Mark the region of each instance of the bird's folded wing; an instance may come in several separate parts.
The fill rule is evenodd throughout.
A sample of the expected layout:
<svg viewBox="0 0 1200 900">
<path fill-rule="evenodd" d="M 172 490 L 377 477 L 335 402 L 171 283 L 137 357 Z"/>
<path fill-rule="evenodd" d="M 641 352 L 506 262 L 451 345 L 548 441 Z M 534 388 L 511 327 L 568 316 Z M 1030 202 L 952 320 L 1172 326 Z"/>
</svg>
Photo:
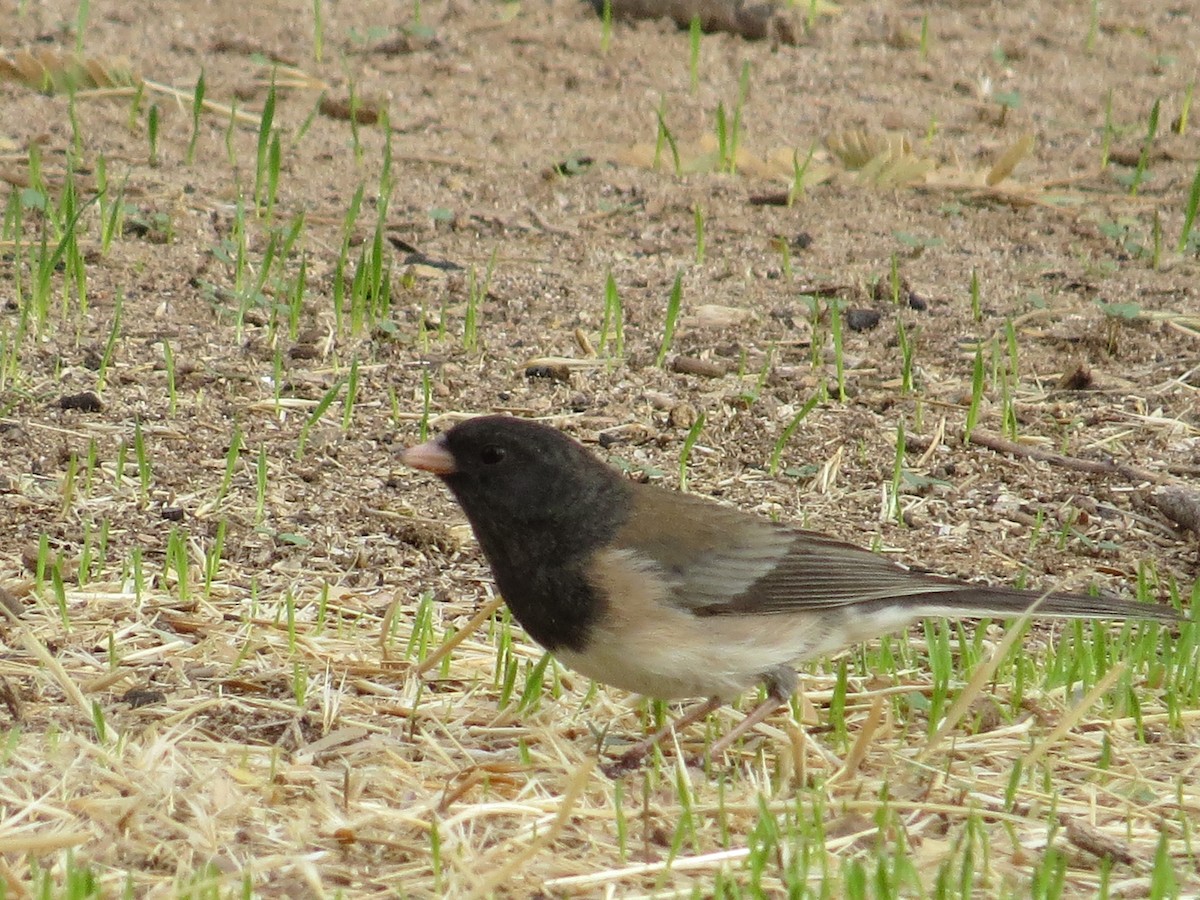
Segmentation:
<svg viewBox="0 0 1200 900">
<path fill-rule="evenodd" d="M 914 572 L 871 551 L 816 533 L 777 525 L 733 509 L 681 495 L 658 492 L 639 496 L 642 515 L 635 515 L 620 535 L 621 544 L 654 561 L 672 586 L 673 601 L 700 614 L 769 613 L 807 609 L 830 609 L 869 601 L 961 591 L 961 584 Z M 651 524 L 671 519 L 662 515 L 664 505 L 670 505 L 674 517 L 686 516 L 694 525 L 688 529 L 658 529 Z"/>
<path fill-rule="evenodd" d="M 738 585 L 726 583 L 722 588 L 739 589 L 735 593 L 711 591 L 706 598 L 703 584 L 711 579 L 707 573 L 698 572 L 683 589 L 691 593 L 697 613 L 715 615 L 743 612 L 773 613 L 806 609 L 829 609 L 879 601 L 930 596 L 957 593 L 963 590 L 963 584 L 914 572 L 875 553 L 821 534 L 791 529 L 778 529 L 789 538 L 786 548 L 770 561 L 756 560 L 757 566 L 750 563 L 759 555 L 756 546 L 762 539 L 749 537 L 726 553 L 712 558 L 711 569 L 742 573 L 744 580 Z"/>
<path fill-rule="evenodd" d="M 1035 608 L 1039 616 L 1078 618 L 1144 618 L 1172 624 L 1182 619 L 1170 605 L 1137 603 L 1112 597 L 1052 592 L 1047 594 L 1007 587 L 968 583 L 913 570 L 863 548 L 818 533 L 783 526 L 698 498 L 643 486 L 635 497 L 634 512 L 617 534 L 617 548 L 633 553 L 666 584 L 669 601 L 700 616 L 771 614 L 836 609 L 899 606 L 912 616 L 933 615 L 1016 616 Z M 663 527 L 676 520 L 687 521 L 687 527 Z"/>
</svg>

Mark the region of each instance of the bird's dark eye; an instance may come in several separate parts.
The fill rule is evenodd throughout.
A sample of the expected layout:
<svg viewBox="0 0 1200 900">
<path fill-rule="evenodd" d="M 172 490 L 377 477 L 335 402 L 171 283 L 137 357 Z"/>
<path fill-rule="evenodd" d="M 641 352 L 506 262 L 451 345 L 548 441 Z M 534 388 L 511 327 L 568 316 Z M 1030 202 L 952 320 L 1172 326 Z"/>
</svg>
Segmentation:
<svg viewBox="0 0 1200 900">
<path fill-rule="evenodd" d="M 506 453 L 503 447 L 496 445 L 487 445 L 481 449 L 480 457 L 482 462 L 487 465 L 493 465 L 502 461 L 505 457 Z"/>
</svg>

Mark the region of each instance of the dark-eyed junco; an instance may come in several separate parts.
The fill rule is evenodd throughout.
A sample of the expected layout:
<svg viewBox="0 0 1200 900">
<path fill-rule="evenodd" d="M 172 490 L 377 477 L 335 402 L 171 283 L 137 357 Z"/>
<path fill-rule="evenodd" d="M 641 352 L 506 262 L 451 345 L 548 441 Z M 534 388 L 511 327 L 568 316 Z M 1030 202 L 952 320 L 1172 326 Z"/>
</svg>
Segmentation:
<svg viewBox="0 0 1200 900">
<path fill-rule="evenodd" d="M 695 721 L 760 682 L 767 686 L 769 697 L 711 749 L 714 755 L 789 699 L 798 679 L 792 664 L 903 627 L 923 617 L 1013 617 L 1031 609 L 1045 617 L 1180 619 L 1171 607 L 1072 594 L 1034 592 L 967 583 L 910 570 L 875 553 L 815 532 L 784 526 L 706 499 L 628 480 L 569 437 L 551 427 L 507 416 L 485 416 L 464 421 L 432 441 L 404 450 L 404 464 L 439 475 L 463 508 L 509 608 L 530 636 L 568 666 L 597 681 L 659 699 L 710 698 L 675 723 L 676 727 Z M 666 734 L 666 730 L 630 748 L 620 761 L 633 765 Z"/>
</svg>

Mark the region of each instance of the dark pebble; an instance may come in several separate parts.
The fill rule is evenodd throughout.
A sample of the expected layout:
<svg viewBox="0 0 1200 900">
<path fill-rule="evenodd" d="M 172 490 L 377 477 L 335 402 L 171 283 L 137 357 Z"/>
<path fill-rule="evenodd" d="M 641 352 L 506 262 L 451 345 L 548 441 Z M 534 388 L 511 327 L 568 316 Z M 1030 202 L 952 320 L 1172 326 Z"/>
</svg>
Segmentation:
<svg viewBox="0 0 1200 900">
<path fill-rule="evenodd" d="M 103 409 L 103 402 L 95 392 L 86 391 L 72 395 L 65 395 L 59 399 L 59 406 L 65 410 L 77 410 L 90 413 L 98 412 Z"/>
<path fill-rule="evenodd" d="M 877 310 L 866 308 L 852 308 L 845 311 L 844 318 L 847 327 L 856 332 L 861 332 L 873 329 L 878 326 L 882 314 Z"/>
</svg>

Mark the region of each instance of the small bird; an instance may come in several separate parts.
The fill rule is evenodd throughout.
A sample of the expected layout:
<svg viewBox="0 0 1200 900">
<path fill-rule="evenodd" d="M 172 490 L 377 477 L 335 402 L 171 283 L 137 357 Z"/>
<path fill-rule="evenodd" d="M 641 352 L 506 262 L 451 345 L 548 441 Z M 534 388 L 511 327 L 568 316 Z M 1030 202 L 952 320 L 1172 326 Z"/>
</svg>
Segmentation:
<svg viewBox="0 0 1200 900">
<path fill-rule="evenodd" d="M 794 664 L 900 628 L 924 617 L 1012 617 L 1026 613 L 1057 618 L 1142 618 L 1174 623 L 1181 618 L 1172 607 L 1073 594 L 1036 592 L 968 583 L 911 570 L 876 553 L 815 532 L 780 524 L 712 501 L 627 479 L 568 436 L 549 426 L 509 416 L 484 416 L 463 421 L 433 440 L 402 451 L 402 463 L 440 476 L 465 512 L 505 602 L 530 637 L 573 670 L 600 682 L 658 699 L 709 698 L 660 732 L 636 744 L 618 759 L 613 771 L 634 766 L 673 729 L 692 723 L 759 683 L 767 687 L 767 698 L 709 750 L 713 758 L 787 701 L 798 684 Z"/>
</svg>

